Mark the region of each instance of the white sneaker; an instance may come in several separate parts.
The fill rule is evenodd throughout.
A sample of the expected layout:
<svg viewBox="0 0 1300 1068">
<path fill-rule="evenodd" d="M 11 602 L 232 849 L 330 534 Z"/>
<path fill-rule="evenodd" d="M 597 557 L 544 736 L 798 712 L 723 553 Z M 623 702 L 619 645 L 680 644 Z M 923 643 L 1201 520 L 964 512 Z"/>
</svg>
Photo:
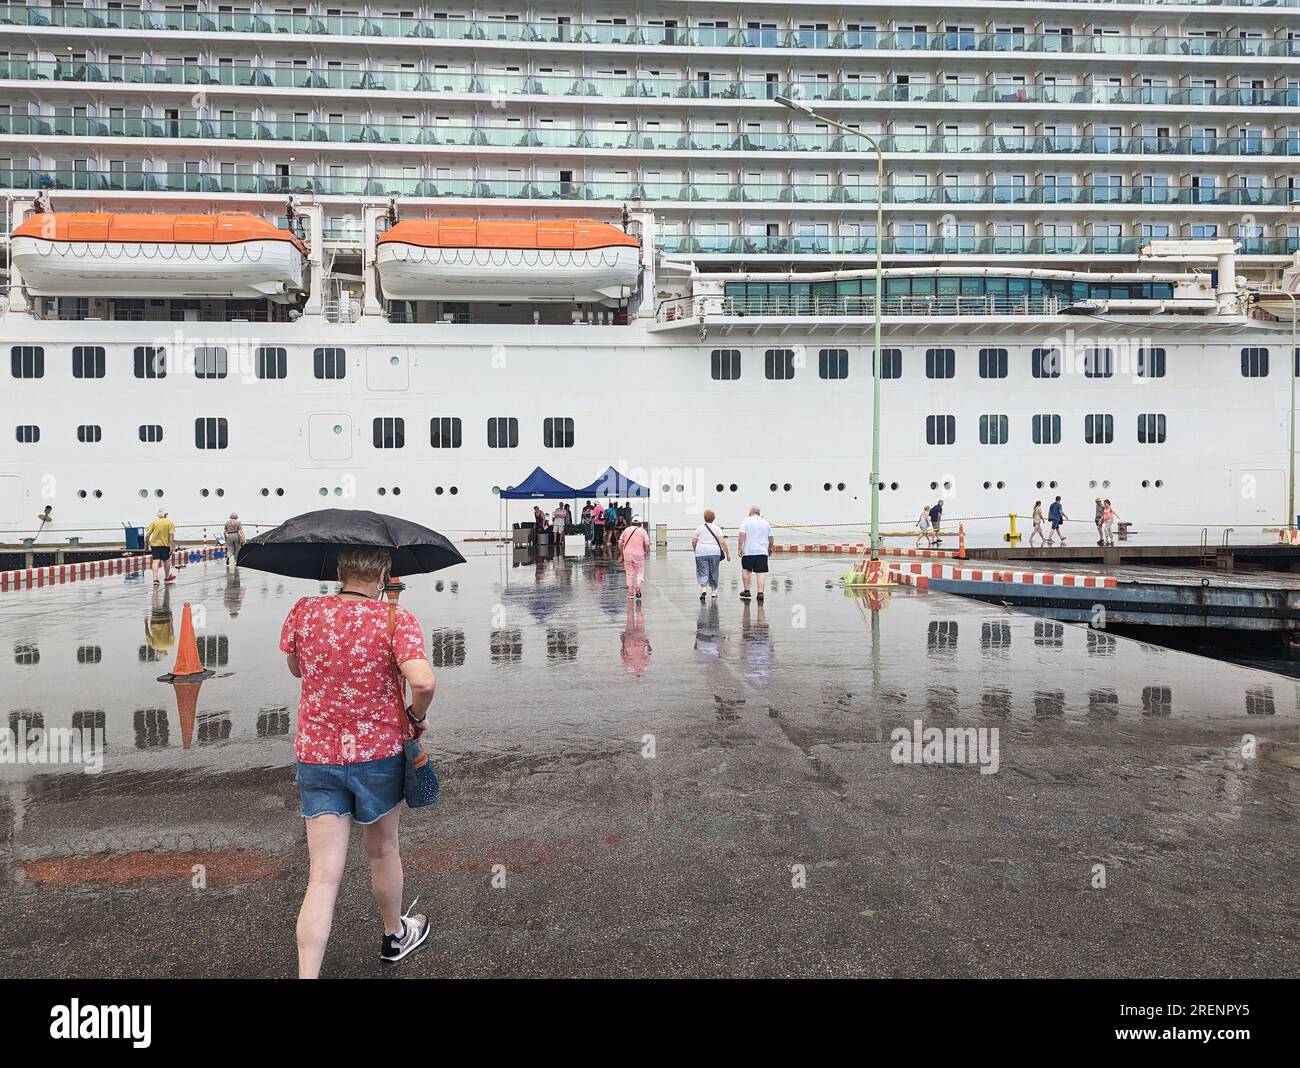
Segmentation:
<svg viewBox="0 0 1300 1068">
<path fill-rule="evenodd" d="M 400 936 L 385 934 L 381 949 L 381 959 L 390 963 L 396 963 L 421 946 L 428 936 L 430 929 L 426 915 L 421 913 L 410 914 L 410 909 L 418 902 L 418 897 L 403 916 L 403 930 Z"/>
</svg>

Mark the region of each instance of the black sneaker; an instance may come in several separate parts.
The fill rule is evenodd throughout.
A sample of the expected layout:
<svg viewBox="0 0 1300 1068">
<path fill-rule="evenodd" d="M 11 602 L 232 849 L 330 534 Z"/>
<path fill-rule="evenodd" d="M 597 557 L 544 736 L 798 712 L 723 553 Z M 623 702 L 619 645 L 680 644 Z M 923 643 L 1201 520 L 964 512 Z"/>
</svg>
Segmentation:
<svg viewBox="0 0 1300 1068">
<path fill-rule="evenodd" d="M 760 603 L 764 602 L 764 594 L 760 592 L 756 596 L 756 602 Z"/>
<path fill-rule="evenodd" d="M 742 590 L 740 596 L 742 600 L 749 600 L 751 596 L 750 590 Z"/>
<path fill-rule="evenodd" d="M 381 959 L 389 963 L 396 963 L 421 946 L 428 936 L 430 929 L 426 915 L 421 913 L 409 914 L 408 908 L 408 914 L 403 916 L 403 931 L 401 936 L 385 934 L 381 949 Z"/>
<path fill-rule="evenodd" d="M 704 589 L 701 589 L 699 600 L 703 603 L 706 599 L 706 593 Z"/>
</svg>

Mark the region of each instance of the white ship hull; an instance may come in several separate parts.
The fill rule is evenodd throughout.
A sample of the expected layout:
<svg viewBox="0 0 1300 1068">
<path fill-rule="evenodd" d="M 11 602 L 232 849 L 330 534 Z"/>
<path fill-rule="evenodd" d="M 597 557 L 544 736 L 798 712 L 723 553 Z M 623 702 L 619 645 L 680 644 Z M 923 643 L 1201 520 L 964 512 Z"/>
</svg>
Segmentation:
<svg viewBox="0 0 1300 1068">
<path fill-rule="evenodd" d="M 303 258 L 297 247 L 288 241 L 272 240 L 204 244 L 59 241 L 15 235 L 10 244 L 12 260 L 31 295 L 46 297 L 78 297 L 286 299 L 303 288 Z"/>
<path fill-rule="evenodd" d="M 505 510 L 492 489 L 518 483 L 538 462 L 566 483 L 583 485 L 611 464 L 653 490 L 648 521 L 692 530 L 703 507 L 713 507 L 730 527 L 755 503 L 793 539 L 863 530 L 870 509 L 870 324 L 719 328 L 705 341 L 692 328 L 387 324 L 209 323 L 159 323 L 32 321 L 9 317 L 8 344 L 43 346 L 47 372 L 41 379 L 8 379 L 2 402 L 8 444 L 0 461 L 0 525 L 8 542 L 33 532 L 36 512 L 51 504 L 55 520 L 41 539 L 119 537 L 122 523 L 142 525 L 165 504 L 187 538 L 215 532 L 231 510 L 259 528 L 316 507 L 352 504 L 407 516 L 461 537 L 501 529 Z M 1090 521 L 1095 496 L 1107 496 L 1145 542 L 1199 541 L 1203 531 L 1235 527 L 1240 538 L 1286 522 L 1289 334 L 1210 322 L 1125 327 L 1138 343 L 1167 349 L 1167 373 L 1160 380 L 1137 379 L 1121 362 L 1110 379 L 1030 377 L 1029 354 L 1047 335 L 1119 329 L 1114 325 L 1062 319 L 1052 323 L 887 325 L 885 345 L 903 351 L 902 377 L 883 381 L 881 518 L 907 528 L 923 505 L 944 498 L 945 515 L 987 544 L 1006 530 L 1008 512 L 1027 517 L 1035 501 L 1062 496 L 1069 515 Z M 214 381 L 179 372 L 155 381 L 132 376 L 135 345 L 222 345 L 231 352 L 229 377 Z M 70 350 L 86 343 L 106 347 L 106 375 L 95 382 L 71 377 Z M 288 374 L 281 380 L 255 377 L 251 353 L 261 345 L 285 348 Z M 956 376 L 944 381 L 925 377 L 925 348 L 935 345 L 954 348 Z M 764 377 L 764 352 L 793 347 L 801 357 L 790 381 Z M 313 376 L 316 347 L 344 348 L 346 377 L 326 381 Z M 991 344 L 1009 349 L 1008 378 L 979 378 L 978 350 Z M 197 450 L 195 419 L 227 419 L 228 447 Z M 1245 344 L 1273 349 L 1271 376 L 1243 377 L 1240 350 Z M 711 351 L 740 349 L 743 374 L 733 382 L 711 378 Z M 496 417 L 518 419 L 518 448 L 489 448 L 486 423 Z M 848 350 L 848 379 L 823 380 L 817 366 L 821 348 Z M 375 448 L 373 419 L 404 419 L 404 448 Z M 432 448 L 430 419 L 461 419 L 461 448 Z M 982 445 L 977 434 L 981 414 L 1008 416 L 1008 444 Z M 1030 420 L 1042 412 L 1061 416 L 1060 444 L 1032 443 Z M 1145 412 L 1165 415 L 1168 436 L 1159 444 L 1139 444 L 1135 424 Z M 544 419 L 573 419 L 573 448 L 544 448 Z M 1085 416 L 1113 415 L 1113 443 L 1086 444 Z M 928 444 L 927 416 L 953 415 L 956 444 Z M 14 425 L 40 425 L 39 443 L 14 444 Z M 101 426 L 99 443 L 78 442 L 79 425 Z M 141 442 L 144 424 L 163 427 L 161 443 Z M 532 514 L 529 502 L 511 504 L 511 520 Z M 1087 521 L 1071 531 L 1089 541 Z"/>
</svg>

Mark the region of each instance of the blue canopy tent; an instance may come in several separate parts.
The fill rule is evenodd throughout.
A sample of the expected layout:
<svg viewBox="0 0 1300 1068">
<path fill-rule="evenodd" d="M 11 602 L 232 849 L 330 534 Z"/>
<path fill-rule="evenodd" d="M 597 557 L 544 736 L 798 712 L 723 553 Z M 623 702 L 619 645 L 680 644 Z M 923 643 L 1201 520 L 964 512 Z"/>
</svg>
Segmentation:
<svg viewBox="0 0 1300 1068">
<path fill-rule="evenodd" d="M 586 486 L 576 489 L 575 493 L 581 498 L 625 500 L 633 498 L 649 499 L 651 490 L 626 476 L 610 465 L 596 480 Z M 648 527 L 648 515 L 642 515 L 643 521 Z"/>
<path fill-rule="evenodd" d="M 576 502 L 579 491 L 555 478 L 539 466 L 537 467 L 519 484 L 502 489 L 498 495 L 502 501 L 521 499 L 544 500 L 568 500 Z M 504 529 L 509 532 L 508 504 L 504 506 Z"/>
</svg>

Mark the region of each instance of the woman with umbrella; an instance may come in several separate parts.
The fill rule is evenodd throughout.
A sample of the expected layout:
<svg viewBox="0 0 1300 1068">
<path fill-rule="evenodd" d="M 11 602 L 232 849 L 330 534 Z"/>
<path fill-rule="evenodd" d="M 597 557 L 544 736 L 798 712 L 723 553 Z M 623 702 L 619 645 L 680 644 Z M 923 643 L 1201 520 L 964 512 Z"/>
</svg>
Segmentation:
<svg viewBox="0 0 1300 1068">
<path fill-rule="evenodd" d="M 336 575 L 341 587 L 336 594 L 300 598 L 284 621 L 280 643 L 292 675 L 302 681 L 295 752 L 310 861 L 309 881 L 296 925 L 300 978 L 317 978 L 332 925 L 334 907 L 346 860 L 352 822 L 362 826 L 372 885 L 384 927 L 380 958 L 394 964 L 422 945 L 430 931 L 427 916 L 402 912 L 403 872 L 397 836 L 401 801 L 422 805 L 437 795 L 413 800 L 408 740 L 423 735 L 436 684 L 419 623 L 409 611 L 398 606 L 389 575 L 429 572 L 464 560 L 442 535 L 411 523 L 362 511 L 327 510 L 298 517 L 246 543 L 239 566 L 319 580 Z"/>
</svg>

